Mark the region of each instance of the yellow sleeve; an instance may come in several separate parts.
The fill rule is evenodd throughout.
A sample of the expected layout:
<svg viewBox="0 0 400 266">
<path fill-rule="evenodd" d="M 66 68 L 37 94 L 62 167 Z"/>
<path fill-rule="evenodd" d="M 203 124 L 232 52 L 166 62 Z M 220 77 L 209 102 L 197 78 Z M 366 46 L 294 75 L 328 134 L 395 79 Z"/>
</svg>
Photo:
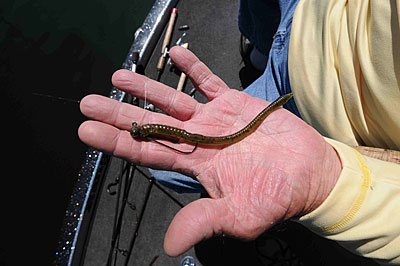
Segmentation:
<svg viewBox="0 0 400 266">
<path fill-rule="evenodd" d="M 400 109 L 398 105 L 400 100 L 400 0 L 301 0 L 295 10 L 292 26 L 288 59 L 289 78 L 296 104 L 303 120 L 324 136 L 332 138 L 351 145 L 363 145 L 380 148 L 400 149 Z"/>
<path fill-rule="evenodd" d="M 314 211 L 297 220 L 311 230 L 322 236 L 336 241 L 344 247 L 357 254 L 376 259 L 381 265 L 400 265 L 400 164 L 385 162 L 362 155 L 352 148 L 342 143 L 330 139 L 326 139 L 336 150 L 340 157 L 343 168 L 337 183 L 327 199 Z"/>
</svg>

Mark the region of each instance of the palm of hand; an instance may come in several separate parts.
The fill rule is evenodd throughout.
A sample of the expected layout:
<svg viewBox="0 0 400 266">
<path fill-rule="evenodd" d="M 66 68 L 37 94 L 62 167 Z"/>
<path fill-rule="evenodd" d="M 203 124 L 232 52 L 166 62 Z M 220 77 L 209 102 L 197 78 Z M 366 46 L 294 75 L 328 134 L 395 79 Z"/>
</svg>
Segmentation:
<svg viewBox="0 0 400 266">
<path fill-rule="evenodd" d="M 226 205 L 228 214 L 223 223 L 223 228 L 218 228 L 218 224 L 211 233 L 217 233 L 221 231 L 241 237 L 252 238 L 257 236 L 278 221 L 289 218 L 301 213 L 312 206 L 307 206 L 310 186 L 318 186 L 318 180 L 313 179 L 320 167 L 323 168 L 326 157 L 326 143 L 318 133 L 291 113 L 283 109 L 279 109 L 269 115 L 257 130 L 244 139 L 232 145 L 221 147 L 199 146 L 195 153 L 186 158 L 181 158 L 191 165 L 191 175 L 197 178 L 206 189 L 212 198 L 221 200 Z M 193 118 L 185 122 L 185 129 L 191 132 L 214 136 L 228 135 L 242 128 L 266 106 L 266 102 L 237 91 L 231 90 L 203 106 Z M 177 170 L 182 170 L 178 164 Z"/>
<path fill-rule="evenodd" d="M 147 90 L 147 98 L 173 117 L 146 112 L 141 109 L 96 96 L 90 96 L 81 101 L 81 109 L 84 114 L 102 122 L 88 122 L 83 124 L 79 131 L 80 138 L 88 144 L 116 155 L 150 167 L 178 171 L 197 178 L 209 193 L 212 199 L 202 199 L 189 204 L 178 213 L 171 224 L 165 239 L 165 249 L 169 255 L 178 255 L 202 239 L 216 233 L 223 232 L 245 238 L 254 238 L 276 222 L 310 211 L 318 206 L 330 191 L 320 178 L 326 170 L 332 170 L 331 160 L 334 151 L 317 132 L 286 110 L 280 109 L 273 112 L 266 119 L 251 135 L 233 145 L 212 147 L 199 146 L 194 153 L 187 155 L 179 154 L 156 143 L 133 140 L 128 131 L 132 122 L 165 124 L 185 129 L 189 132 L 212 136 L 221 136 L 231 134 L 244 127 L 248 123 L 267 105 L 266 101 L 251 97 L 244 93 L 229 89 L 225 84 L 208 70 L 193 54 L 181 48 L 171 50 L 170 55 L 181 69 L 186 72 L 193 82 L 211 101 L 206 104 L 200 104 L 188 96 L 144 77 L 128 72 L 117 72 L 113 79 L 114 85 L 140 97 L 144 96 L 143 87 Z M 189 144 L 180 144 L 183 150 L 190 149 Z"/>
</svg>

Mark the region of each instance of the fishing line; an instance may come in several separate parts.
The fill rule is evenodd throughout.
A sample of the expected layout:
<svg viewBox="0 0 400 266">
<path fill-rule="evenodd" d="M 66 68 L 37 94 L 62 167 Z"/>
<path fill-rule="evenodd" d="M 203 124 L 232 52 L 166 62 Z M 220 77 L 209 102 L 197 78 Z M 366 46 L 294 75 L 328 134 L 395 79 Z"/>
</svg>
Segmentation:
<svg viewBox="0 0 400 266">
<path fill-rule="evenodd" d="M 61 101 L 65 103 L 75 103 L 79 104 L 80 102 L 80 100 L 78 100 L 67 98 L 51 95 L 46 94 L 36 93 L 35 92 L 31 94 L 34 96 L 36 96 L 46 98 L 57 101 Z"/>
</svg>

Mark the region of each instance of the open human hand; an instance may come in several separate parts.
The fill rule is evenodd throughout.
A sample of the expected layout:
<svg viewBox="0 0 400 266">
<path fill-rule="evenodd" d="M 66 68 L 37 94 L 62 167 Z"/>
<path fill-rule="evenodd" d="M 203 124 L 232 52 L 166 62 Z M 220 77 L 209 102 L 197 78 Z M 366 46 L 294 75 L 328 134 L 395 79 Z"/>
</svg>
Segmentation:
<svg viewBox="0 0 400 266">
<path fill-rule="evenodd" d="M 171 116 L 144 110 L 134 106 L 97 95 L 86 96 L 81 102 L 81 113 L 97 121 L 85 121 L 79 129 L 79 138 L 89 145 L 147 167 L 176 171 L 195 178 L 204 186 L 211 198 L 194 201 L 179 211 L 171 223 L 165 238 L 164 247 L 167 254 L 174 256 L 179 255 L 203 239 L 216 234 L 224 233 L 246 239 L 253 239 L 278 222 L 309 213 L 321 204 L 333 188 L 341 171 L 341 163 L 335 151 L 320 134 L 294 115 L 282 108 L 272 112 L 260 126 L 252 134 L 235 144 L 222 146 L 199 146 L 192 154 L 181 154 L 151 141 L 136 140 L 128 133 L 134 120 L 140 125 L 150 123 L 164 124 L 184 129 L 189 132 L 212 136 L 221 136 L 233 133 L 243 128 L 270 103 L 236 90 L 231 89 L 188 50 L 181 47 L 176 47 L 170 50 L 170 56 L 180 69 L 186 73 L 193 83 L 210 101 L 204 105 L 189 96 L 174 89 L 143 76 L 126 70 L 117 71 L 113 76 L 113 85 L 142 99 L 146 96 L 148 100 Z M 194 145 L 185 143 L 170 144 L 182 150 L 191 150 Z"/>
</svg>

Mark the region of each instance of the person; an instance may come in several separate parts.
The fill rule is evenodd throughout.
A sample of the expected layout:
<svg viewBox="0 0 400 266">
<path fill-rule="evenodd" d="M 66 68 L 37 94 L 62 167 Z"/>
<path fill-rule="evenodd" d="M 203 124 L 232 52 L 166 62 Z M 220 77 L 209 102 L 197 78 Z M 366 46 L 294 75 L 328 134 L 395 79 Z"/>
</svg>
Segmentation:
<svg viewBox="0 0 400 266">
<path fill-rule="evenodd" d="M 210 196 L 190 203 L 177 213 L 165 236 L 164 247 L 167 254 L 174 256 L 179 255 L 203 239 L 222 233 L 248 239 L 253 239 L 275 224 L 288 219 L 296 220 L 320 235 L 337 241 L 352 252 L 375 259 L 382 264 L 400 264 L 400 164 L 386 162 L 362 155 L 350 146 L 359 145 L 396 149 L 400 148 L 400 111 L 396 104 L 400 99 L 400 54 L 397 48 L 400 44 L 399 23 L 400 1 L 345 0 L 278 0 L 281 20 L 273 42 L 264 74 L 244 92 L 231 89 L 187 49 L 176 47 L 171 49 L 170 56 L 179 68 L 186 73 L 193 83 L 210 101 L 202 105 L 189 96 L 141 75 L 124 70 L 117 71 L 112 78 L 114 86 L 143 99 L 146 88 L 147 99 L 171 116 L 154 113 L 104 97 L 90 94 L 81 101 L 81 112 L 95 121 L 85 121 L 79 129 L 79 137 L 87 144 L 142 165 L 158 169 L 178 172 L 199 182 Z M 291 111 L 281 108 L 271 113 L 255 132 L 233 145 L 209 147 L 199 146 L 194 153 L 183 155 L 150 141 L 135 140 L 129 133 L 132 122 L 165 124 L 201 134 L 217 136 L 227 135 L 242 128 L 258 114 L 274 98 L 291 90 L 294 94 L 294 100 L 286 106 Z M 271 1 L 241 1 L 240 29 L 262 54 L 262 38 L 256 37 L 263 30 L 261 14 Z M 192 145 L 180 142 L 179 149 L 191 151 Z"/>
</svg>

